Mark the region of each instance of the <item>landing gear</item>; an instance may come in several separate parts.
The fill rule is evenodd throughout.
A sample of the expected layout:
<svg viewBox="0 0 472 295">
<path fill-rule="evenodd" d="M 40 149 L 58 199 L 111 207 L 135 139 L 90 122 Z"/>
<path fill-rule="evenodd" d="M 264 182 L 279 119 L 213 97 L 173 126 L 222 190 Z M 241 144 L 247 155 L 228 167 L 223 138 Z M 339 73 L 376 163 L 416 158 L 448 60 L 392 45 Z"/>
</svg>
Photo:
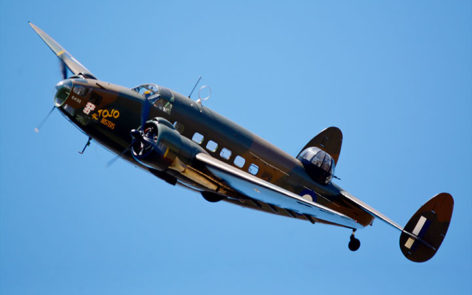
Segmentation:
<svg viewBox="0 0 472 295">
<path fill-rule="evenodd" d="M 360 244 L 361 244 L 359 240 L 354 236 L 355 230 L 354 230 L 350 237 L 350 240 L 348 246 L 351 251 L 356 251 L 360 248 Z"/>
<path fill-rule="evenodd" d="M 203 197 L 206 201 L 211 202 L 213 203 L 218 202 L 224 199 L 224 197 L 215 193 L 209 192 L 203 192 L 201 193 Z"/>
</svg>

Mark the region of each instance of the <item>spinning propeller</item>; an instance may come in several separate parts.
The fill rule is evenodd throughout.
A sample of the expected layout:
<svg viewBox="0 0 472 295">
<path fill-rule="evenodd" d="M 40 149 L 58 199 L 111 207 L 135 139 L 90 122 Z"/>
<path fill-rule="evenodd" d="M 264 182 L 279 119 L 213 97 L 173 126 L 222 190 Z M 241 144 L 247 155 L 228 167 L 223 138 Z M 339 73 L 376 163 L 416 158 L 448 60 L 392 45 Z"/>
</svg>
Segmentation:
<svg viewBox="0 0 472 295">
<path fill-rule="evenodd" d="M 136 129 L 132 129 L 130 132 L 132 139 L 131 143 L 119 154 L 107 163 L 107 167 L 109 167 L 119 158 L 131 150 L 140 149 L 136 154 L 142 156 L 146 150 L 146 152 L 151 150 L 153 146 L 151 142 L 152 138 L 157 134 L 157 130 L 155 128 L 151 127 L 147 129 L 143 129 L 149 115 L 151 105 L 148 99 L 145 97 L 142 104 L 140 126 Z M 134 147 L 139 142 L 139 146 Z"/>
<path fill-rule="evenodd" d="M 34 130 L 36 133 L 40 133 L 39 132 L 42 127 L 46 122 L 49 117 L 55 109 L 56 107 L 54 104 L 53 106 L 43 120 L 42 120 L 38 126 L 39 127 L 35 127 Z M 67 68 L 65 63 L 61 60 L 59 61 L 61 76 L 62 76 L 62 80 L 64 80 L 68 78 L 67 72 Z"/>
<path fill-rule="evenodd" d="M 59 44 L 52 38 L 38 27 L 33 24 L 29 22 L 30 25 L 33 29 L 55 54 L 59 58 L 60 62 L 60 70 L 63 81 L 68 78 L 67 72 L 68 68 L 74 75 L 81 75 L 85 78 L 96 79 L 94 75 L 86 68 L 71 55 Z M 34 130 L 37 134 L 40 129 L 45 123 L 49 117 L 56 107 L 54 105 L 47 115 Z"/>
</svg>

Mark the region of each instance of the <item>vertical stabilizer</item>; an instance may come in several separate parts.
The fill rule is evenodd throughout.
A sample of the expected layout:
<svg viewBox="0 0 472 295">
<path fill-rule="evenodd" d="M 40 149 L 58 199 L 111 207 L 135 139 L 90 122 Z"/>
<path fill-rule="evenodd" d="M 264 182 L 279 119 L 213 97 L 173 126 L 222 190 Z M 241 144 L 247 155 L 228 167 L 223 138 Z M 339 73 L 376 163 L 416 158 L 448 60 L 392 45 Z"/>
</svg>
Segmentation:
<svg viewBox="0 0 472 295">
<path fill-rule="evenodd" d="M 454 202 L 452 196 L 447 193 L 440 193 L 434 197 L 421 207 L 412 217 L 404 228 L 403 232 L 400 237 L 400 247 L 405 257 L 414 262 L 423 262 L 432 258 L 439 248 L 447 232 L 452 215 Z"/>
</svg>

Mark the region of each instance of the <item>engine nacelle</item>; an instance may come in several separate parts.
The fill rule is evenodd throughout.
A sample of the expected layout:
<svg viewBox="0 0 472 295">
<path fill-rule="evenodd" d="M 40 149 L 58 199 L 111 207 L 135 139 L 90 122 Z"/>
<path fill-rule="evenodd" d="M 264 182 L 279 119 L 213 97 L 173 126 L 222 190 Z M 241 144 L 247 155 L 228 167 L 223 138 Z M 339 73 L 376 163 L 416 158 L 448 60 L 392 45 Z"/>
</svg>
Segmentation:
<svg viewBox="0 0 472 295">
<path fill-rule="evenodd" d="M 320 183 L 325 184 L 329 183 L 334 175 L 335 163 L 334 159 L 326 152 L 317 147 L 308 147 L 300 153 L 296 158 L 301 161 L 308 175 L 314 180 Z"/>
<path fill-rule="evenodd" d="M 161 171 L 166 169 L 178 158 L 183 164 L 190 164 L 198 153 L 205 152 L 198 144 L 183 136 L 178 132 L 170 122 L 162 118 L 156 118 L 146 122 L 142 128 L 136 130 L 132 130 L 131 133 L 134 142 L 131 147 L 131 153 L 135 160 L 147 167 Z"/>
</svg>

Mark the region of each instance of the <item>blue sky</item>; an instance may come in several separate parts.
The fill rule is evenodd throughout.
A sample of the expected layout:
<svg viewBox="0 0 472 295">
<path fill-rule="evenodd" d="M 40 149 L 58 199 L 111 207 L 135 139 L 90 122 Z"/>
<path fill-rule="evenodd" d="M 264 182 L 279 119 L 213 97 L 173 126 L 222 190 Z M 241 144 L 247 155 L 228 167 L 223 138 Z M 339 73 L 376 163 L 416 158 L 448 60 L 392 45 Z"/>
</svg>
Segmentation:
<svg viewBox="0 0 472 295">
<path fill-rule="evenodd" d="M 472 183 L 472 9 L 470 1 L 284 1 L 202 1 L 130 2 L 108 1 L 0 1 L 0 123 L 0 293 L 5 294 L 279 294 L 296 293 L 344 294 L 351 291 L 369 294 L 396 294 L 404 292 L 472 294 L 472 273 Z M 427 263 L 415 264 L 405 259 L 398 248 L 399 233 L 380 221 L 356 234 L 363 244 L 356 254 L 347 249 L 349 230 L 298 221 L 248 210 L 224 203 L 210 204 L 193 192 L 171 186 L 121 160 L 108 169 L 105 164 L 114 156 L 93 142 L 83 157 L 77 153 L 88 139 L 58 113 L 53 113 L 38 135 L 33 131 L 52 106 L 55 84 L 61 79 L 57 60 L 26 23 L 31 20 L 58 41 L 100 79 L 129 87 L 146 82 L 158 83 L 187 95 L 200 74 L 213 93 L 206 105 L 294 155 L 317 133 L 329 125 L 343 129 L 344 141 L 336 172 L 341 186 L 402 225 L 434 194 L 445 191 L 455 196 L 455 211 L 448 235 L 436 256 Z"/>
</svg>

